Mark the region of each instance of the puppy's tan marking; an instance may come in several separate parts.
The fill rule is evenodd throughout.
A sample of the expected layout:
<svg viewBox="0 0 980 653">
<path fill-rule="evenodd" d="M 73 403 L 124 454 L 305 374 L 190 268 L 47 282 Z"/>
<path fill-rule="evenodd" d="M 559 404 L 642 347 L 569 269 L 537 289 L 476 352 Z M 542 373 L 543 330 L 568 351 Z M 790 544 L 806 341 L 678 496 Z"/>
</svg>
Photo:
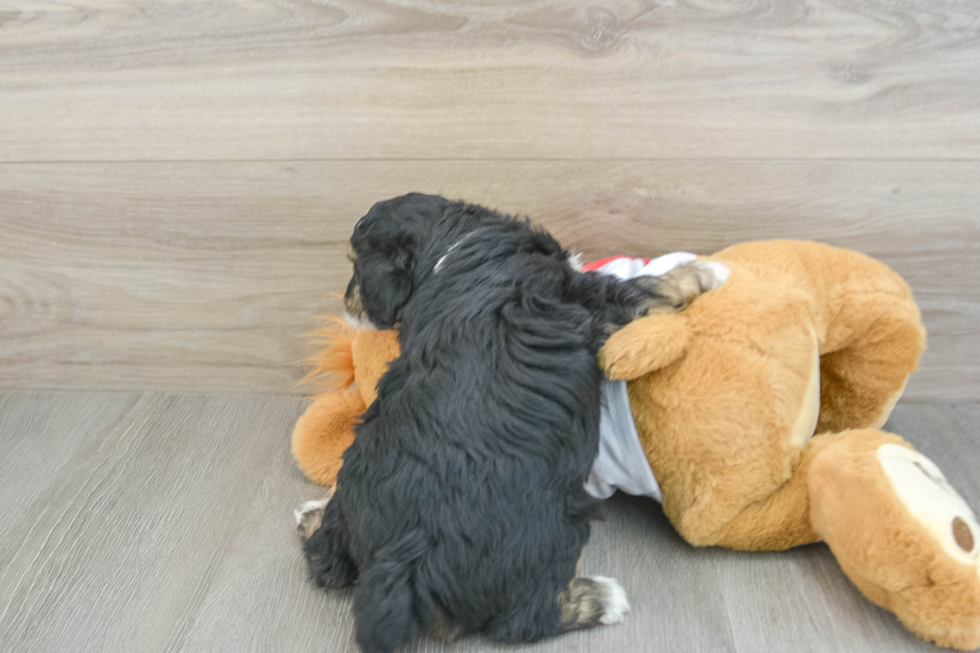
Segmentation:
<svg viewBox="0 0 980 653">
<path fill-rule="evenodd" d="M 360 284 L 354 284 L 344 296 L 344 305 L 346 313 L 357 319 L 363 319 L 364 315 L 364 311 L 360 288 Z"/>
<path fill-rule="evenodd" d="M 452 643 L 459 639 L 462 635 L 462 629 L 459 625 L 454 623 L 442 609 L 436 608 L 432 625 L 430 629 L 430 635 L 434 638 L 445 643 Z"/>
</svg>

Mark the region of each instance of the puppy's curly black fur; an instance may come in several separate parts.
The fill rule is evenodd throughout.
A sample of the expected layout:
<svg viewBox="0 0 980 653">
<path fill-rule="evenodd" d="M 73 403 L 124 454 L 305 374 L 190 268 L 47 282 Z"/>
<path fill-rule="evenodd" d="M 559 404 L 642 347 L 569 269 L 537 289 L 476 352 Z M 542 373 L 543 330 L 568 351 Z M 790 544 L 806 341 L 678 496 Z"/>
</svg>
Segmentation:
<svg viewBox="0 0 980 653">
<path fill-rule="evenodd" d="M 621 589 L 611 578 L 575 578 L 576 564 L 588 539 L 595 504 L 582 487 L 597 454 L 601 373 L 595 357 L 610 330 L 665 302 L 652 288 L 572 268 L 569 254 L 553 237 L 522 219 L 435 196 L 412 194 L 376 204 L 357 224 L 351 241 L 354 272 L 346 297 L 347 312 L 380 328 L 399 327 L 401 352 L 379 384 L 378 397 L 365 414 L 339 473 L 335 494 L 324 509 L 321 526 L 303 543 L 312 577 L 321 586 L 340 587 L 356 582 L 354 609 L 357 642 L 368 653 L 389 652 L 428 631 L 483 632 L 498 640 L 523 643 L 570 630 L 620 620 L 629 606 Z"/>
</svg>

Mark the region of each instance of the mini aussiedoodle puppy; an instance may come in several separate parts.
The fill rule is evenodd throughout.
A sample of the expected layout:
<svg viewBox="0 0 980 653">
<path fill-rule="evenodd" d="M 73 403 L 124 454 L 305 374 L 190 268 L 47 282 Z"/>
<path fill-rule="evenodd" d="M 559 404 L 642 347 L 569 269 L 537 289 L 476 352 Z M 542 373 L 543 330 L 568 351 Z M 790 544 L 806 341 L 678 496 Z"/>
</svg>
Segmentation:
<svg viewBox="0 0 980 653">
<path fill-rule="evenodd" d="M 344 459 L 331 500 L 307 503 L 299 513 L 309 571 L 317 585 L 337 588 L 354 584 L 355 639 L 367 653 L 388 652 L 427 632 L 447 639 L 476 631 L 505 642 L 526 642 L 568 631 L 621 621 L 630 606 L 619 583 L 606 577 L 576 577 L 576 564 L 588 539 L 595 503 L 583 487 L 598 451 L 601 371 L 595 357 L 609 332 L 648 311 L 678 310 L 715 283 L 711 269 L 694 264 L 678 268 L 665 278 L 645 277 L 630 281 L 579 271 L 570 255 L 552 236 L 528 222 L 477 206 L 430 195 L 412 194 L 377 203 L 357 224 L 350 242 L 354 273 L 344 298 L 349 320 L 363 327 L 399 328 L 401 352 L 379 384 L 377 399 L 367 410 Z"/>
</svg>

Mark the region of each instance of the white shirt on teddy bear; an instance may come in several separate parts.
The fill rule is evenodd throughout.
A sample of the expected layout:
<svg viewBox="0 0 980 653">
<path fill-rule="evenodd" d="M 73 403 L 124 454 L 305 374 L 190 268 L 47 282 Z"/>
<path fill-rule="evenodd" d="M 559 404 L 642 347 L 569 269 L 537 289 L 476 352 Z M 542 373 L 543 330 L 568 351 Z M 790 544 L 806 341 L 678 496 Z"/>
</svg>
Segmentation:
<svg viewBox="0 0 980 653">
<path fill-rule="evenodd" d="M 599 499 L 607 499 L 617 490 L 636 496 L 648 496 L 662 503 L 662 494 L 641 444 L 631 411 L 626 382 L 605 380 L 602 386 L 602 404 L 599 451 L 585 486 L 586 492 Z M 695 259 L 697 255 L 686 252 L 676 252 L 653 260 L 648 263 L 641 259 L 622 257 L 613 259 L 598 269 L 600 273 L 613 275 L 625 279 L 641 276 L 660 276 L 677 266 Z"/>
</svg>

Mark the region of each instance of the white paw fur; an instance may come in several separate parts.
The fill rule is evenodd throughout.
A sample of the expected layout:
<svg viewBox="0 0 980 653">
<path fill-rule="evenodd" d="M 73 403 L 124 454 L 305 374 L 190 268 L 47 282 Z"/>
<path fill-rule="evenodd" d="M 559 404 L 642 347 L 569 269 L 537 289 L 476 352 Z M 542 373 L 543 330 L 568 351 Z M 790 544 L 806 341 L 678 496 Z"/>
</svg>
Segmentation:
<svg viewBox="0 0 980 653">
<path fill-rule="evenodd" d="M 694 264 L 711 272 L 714 281 L 705 291 L 715 290 L 723 285 L 729 278 L 731 273 L 729 268 L 721 263 L 713 261 L 695 261 Z"/>
<path fill-rule="evenodd" d="M 294 510 L 294 515 L 297 525 L 301 525 L 304 515 L 315 511 L 324 509 L 331 499 L 329 497 L 319 500 L 312 500 L 304 502 L 299 509 Z"/>
<path fill-rule="evenodd" d="M 614 579 L 602 576 L 594 576 L 589 578 L 603 587 L 604 591 L 603 603 L 604 607 L 603 613 L 599 620 L 604 625 L 610 625 L 623 622 L 626 614 L 630 612 L 630 605 L 625 591 L 619 583 Z"/>
</svg>

